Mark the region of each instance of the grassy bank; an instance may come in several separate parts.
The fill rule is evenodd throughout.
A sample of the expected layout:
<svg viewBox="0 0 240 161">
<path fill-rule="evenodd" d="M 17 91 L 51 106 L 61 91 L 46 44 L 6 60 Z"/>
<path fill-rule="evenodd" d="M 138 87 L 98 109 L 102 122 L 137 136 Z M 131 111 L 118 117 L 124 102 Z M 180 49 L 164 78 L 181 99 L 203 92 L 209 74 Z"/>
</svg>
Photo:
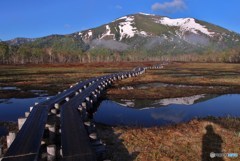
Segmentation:
<svg viewBox="0 0 240 161">
<path fill-rule="evenodd" d="M 76 64 L 72 64 L 66 65 L 62 64 L 54 65 L 11 65 L 5 66 L 7 65 L 0 65 L 0 87 L 16 87 L 21 90 L 0 90 L 0 98 L 5 98 L 18 97 L 23 98 L 36 96 L 28 90 L 46 90 L 49 95 L 55 95 L 59 91 L 61 91 L 67 88 L 71 85 L 79 81 L 98 76 L 121 71 L 130 70 L 137 66 L 143 66 L 155 64 L 154 62 L 131 62 L 119 63 L 96 63 Z"/>
<path fill-rule="evenodd" d="M 205 119 L 196 119 L 189 122 L 180 124 L 163 127 L 144 128 L 112 127 L 101 125 L 97 125 L 100 136 L 106 144 L 107 148 L 107 157 L 114 161 L 129 160 L 147 161 L 145 160 L 157 161 L 184 160 L 199 161 L 205 156 L 209 156 L 210 152 L 219 150 L 226 153 L 240 153 L 240 149 L 239 145 L 240 139 L 240 119 L 232 118 L 207 118 Z M 232 159 L 225 157 L 225 161 L 232 160 L 239 160 L 239 158 Z M 212 131 L 208 129 L 207 127 L 212 127 Z M 206 153 L 202 154 L 202 149 Z"/>
<path fill-rule="evenodd" d="M 240 77 L 239 73 L 240 69 L 240 64 L 194 63 L 172 63 L 159 70 L 149 70 L 143 75 L 124 80 L 114 84 L 112 88 L 108 92 L 108 97 L 125 98 L 146 98 L 150 99 L 189 96 L 197 94 L 215 94 L 236 93 L 240 93 Z M 157 62 L 127 62 L 123 63 L 92 63 L 82 64 L 60 65 L 36 65 L 0 66 L 0 87 L 16 87 L 21 90 L 0 90 L 0 98 L 22 97 L 23 98 L 36 96 L 32 93 L 28 90 L 46 90 L 49 95 L 55 95 L 58 91 L 62 91 L 78 81 L 101 75 L 127 70 L 131 70 L 137 66 L 147 66 L 156 64 Z M 147 89 L 134 88 L 133 90 L 121 90 L 121 87 L 149 84 L 150 83 L 163 83 L 177 85 L 186 85 L 185 87 L 167 86 L 152 87 Z M 202 86 L 200 88 L 194 86 Z"/>
<path fill-rule="evenodd" d="M 177 97 L 190 96 L 198 94 L 217 94 L 236 93 L 240 93 L 240 64 L 226 64 L 194 63 L 172 63 L 159 70 L 149 70 L 143 75 L 120 81 L 113 86 L 108 92 L 108 97 L 127 98 L 147 98 L 151 99 L 160 98 L 166 98 Z M 144 85 L 150 83 L 164 83 L 169 85 L 147 88 L 143 89 L 135 87 L 137 85 L 139 86 L 140 84 Z M 130 86 L 134 88 L 130 90 L 123 90 L 121 89 L 126 86 Z"/>
</svg>

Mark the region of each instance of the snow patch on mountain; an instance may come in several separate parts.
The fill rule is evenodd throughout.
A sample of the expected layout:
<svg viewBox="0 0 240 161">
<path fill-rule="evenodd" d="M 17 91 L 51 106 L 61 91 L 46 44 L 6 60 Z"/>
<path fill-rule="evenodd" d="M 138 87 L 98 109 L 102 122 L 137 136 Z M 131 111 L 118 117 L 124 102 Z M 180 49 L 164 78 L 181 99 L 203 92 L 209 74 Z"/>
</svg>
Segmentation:
<svg viewBox="0 0 240 161">
<path fill-rule="evenodd" d="M 126 17 L 128 16 L 125 16 L 121 17 L 115 20 L 116 21 L 124 19 L 128 18 Z"/>
<path fill-rule="evenodd" d="M 154 14 L 150 14 L 141 12 L 139 12 L 139 14 L 149 16 L 156 16 Z"/>
<path fill-rule="evenodd" d="M 106 25 L 106 30 L 104 34 L 102 35 L 100 39 L 102 39 L 107 36 L 113 36 L 114 41 L 115 39 L 115 34 L 111 34 L 111 29 L 109 25 Z"/>
<path fill-rule="evenodd" d="M 131 25 L 135 24 L 134 23 L 134 16 L 128 16 L 130 17 L 126 17 L 124 22 L 120 22 L 119 24 L 120 34 L 120 41 L 124 38 L 130 38 L 134 36 L 137 31 L 137 28 Z"/>
<path fill-rule="evenodd" d="M 139 34 L 145 36 L 149 35 L 144 31 L 140 31 Z"/>
<path fill-rule="evenodd" d="M 109 25 L 106 25 L 106 29 L 107 33 L 105 34 L 109 35 L 111 33 L 111 29 L 110 29 Z"/>
<path fill-rule="evenodd" d="M 93 34 L 93 33 L 90 29 L 87 34 L 88 36 L 89 39 Z"/>
<path fill-rule="evenodd" d="M 118 28 L 119 26 L 120 32 L 119 30 L 120 34 L 120 41 L 124 38 L 130 38 L 135 36 L 135 34 L 137 34 L 143 36 L 148 36 L 148 33 L 144 31 L 140 30 L 142 31 L 137 30 L 137 28 L 133 26 L 135 24 L 134 17 L 135 16 L 124 16 L 126 17 L 122 17 L 121 19 L 125 19 L 125 21 L 124 22 L 120 22 Z"/>
<path fill-rule="evenodd" d="M 85 40 L 89 40 L 93 35 L 93 34 L 92 30 L 88 30 L 88 32 L 83 36 L 83 34 L 81 33 L 78 34 L 82 37 L 83 37 L 84 41 Z"/>
<path fill-rule="evenodd" d="M 200 24 L 195 22 L 195 19 L 191 18 L 185 18 L 171 19 L 167 17 L 163 17 L 163 18 L 155 20 L 156 23 L 158 23 L 169 26 L 175 26 L 180 27 L 180 29 L 183 33 L 187 31 L 189 31 L 195 34 L 198 34 L 199 31 L 211 37 L 213 37 L 215 33 L 213 32 L 208 31 L 208 29 L 204 26 Z"/>
</svg>

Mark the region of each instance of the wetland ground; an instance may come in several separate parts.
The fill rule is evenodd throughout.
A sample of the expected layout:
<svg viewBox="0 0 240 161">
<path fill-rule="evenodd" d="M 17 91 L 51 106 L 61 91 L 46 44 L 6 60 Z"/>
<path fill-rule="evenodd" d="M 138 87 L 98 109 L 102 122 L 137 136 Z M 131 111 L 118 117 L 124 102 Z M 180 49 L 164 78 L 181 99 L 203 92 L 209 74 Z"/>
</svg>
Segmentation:
<svg viewBox="0 0 240 161">
<path fill-rule="evenodd" d="M 221 142 L 221 151 L 226 153 L 231 152 L 240 153 L 240 148 L 238 143 L 240 142 L 240 122 L 239 118 L 228 117 L 226 118 L 219 118 L 207 117 L 209 118 L 195 119 L 188 122 L 175 125 L 159 126 L 147 128 L 143 127 L 111 126 L 101 124 L 97 124 L 98 133 L 102 139 L 106 144 L 108 150 L 106 156 L 112 160 L 200 160 L 204 157 L 202 151 L 204 147 L 204 136 L 206 136 L 211 128 L 206 128 L 211 126 L 212 130 L 206 141 L 214 141 L 213 136 L 219 136 L 220 138 L 214 148 L 218 148 Z M 186 97 L 205 94 L 215 95 L 230 94 L 240 94 L 240 64 L 194 63 L 185 63 L 173 62 L 158 70 L 149 70 L 144 74 L 138 77 L 133 77 L 116 83 L 106 91 L 105 98 L 110 99 L 135 99 L 156 100 L 169 98 Z M 42 93 L 45 96 L 51 96 L 77 82 L 88 78 L 126 70 L 131 70 L 137 66 L 147 66 L 156 64 L 159 62 L 131 62 L 127 63 L 109 63 L 58 65 L 30 65 L 0 66 L 0 99 L 23 98 L 21 99 L 39 97 Z M 2 120 L 0 126 L 12 130 L 11 128 L 15 126 L 11 123 L 7 123 Z M 224 160 L 231 160 L 225 156 Z M 5 144 L 2 137 L 1 142 Z M 239 161 L 239 158 L 234 159 Z"/>
</svg>

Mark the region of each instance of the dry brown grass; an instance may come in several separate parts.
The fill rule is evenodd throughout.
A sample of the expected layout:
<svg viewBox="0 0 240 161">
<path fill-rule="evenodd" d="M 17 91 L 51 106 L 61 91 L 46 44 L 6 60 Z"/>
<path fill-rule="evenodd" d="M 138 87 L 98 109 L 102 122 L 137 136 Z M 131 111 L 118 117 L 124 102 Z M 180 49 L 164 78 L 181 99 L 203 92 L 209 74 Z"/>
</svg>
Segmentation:
<svg viewBox="0 0 240 161">
<path fill-rule="evenodd" d="M 220 136 L 223 141 L 222 146 L 222 152 L 228 153 L 233 152 L 240 154 L 240 145 L 239 147 L 240 139 L 240 120 L 228 118 L 224 119 L 220 119 L 208 118 L 210 119 L 198 120 L 193 120 L 188 123 L 183 123 L 178 125 L 174 125 L 165 127 L 143 128 L 115 127 L 109 127 L 101 125 L 97 126 L 101 138 L 105 141 L 107 145 L 108 151 L 107 157 L 113 160 L 113 161 L 128 160 L 144 161 L 148 160 L 155 161 L 169 161 L 176 160 L 187 161 L 185 160 L 197 161 L 201 160 L 202 150 L 202 142 L 203 137 L 206 133 L 206 126 L 212 125 L 215 133 Z M 224 157 L 225 161 L 234 160 L 239 160 L 239 157 L 235 159 L 225 158 Z M 226 130 L 225 126 L 220 123 L 223 122 L 229 126 Z M 209 144 L 212 142 L 209 140 Z"/>
<path fill-rule="evenodd" d="M 118 62 L 114 63 L 101 63 L 97 63 L 75 64 L 67 64 L 41 65 L 0 65 L 0 87 L 10 86 L 14 86 L 23 90 L 19 91 L 0 91 L 0 98 L 23 97 L 23 98 L 35 96 L 27 90 L 37 89 L 38 90 L 47 90 L 49 95 L 55 95 L 59 91 L 61 91 L 67 88 L 71 85 L 82 80 L 94 77 L 111 73 L 119 72 L 120 71 L 131 70 L 135 67 L 140 66 L 147 66 L 152 65 L 157 63 L 153 62 L 126 62 L 122 63 Z"/>
<path fill-rule="evenodd" d="M 133 99 L 158 99 L 167 98 L 186 97 L 201 94 L 223 94 L 236 93 L 240 93 L 240 87 L 217 87 L 209 88 L 205 87 L 201 88 L 187 87 L 175 88 L 177 87 L 159 87 L 157 88 L 153 87 L 155 88 L 143 89 L 126 90 L 116 89 L 110 89 L 108 92 L 108 98 L 117 98 L 128 99 L 126 98 Z"/>
<path fill-rule="evenodd" d="M 108 92 L 108 97 L 137 98 L 167 98 L 174 97 L 189 96 L 197 94 L 217 94 L 236 93 L 240 93 L 240 64 L 219 64 L 197 63 L 172 63 L 159 70 L 149 70 L 143 75 L 120 81 L 113 86 Z M 120 90 L 122 86 L 132 86 L 141 84 L 156 83 L 161 83 L 174 84 L 193 85 L 202 86 L 202 88 L 186 87 L 182 88 L 176 87 L 154 87 L 146 89 Z M 213 86 L 210 89 L 209 86 Z"/>
<path fill-rule="evenodd" d="M 240 77 L 239 73 L 240 65 L 236 64 L 218 64 L 196 63 L 174 63 L 167 65 L 164 69 L 158 70 L 148 70 L 144 75 L 120 81 L 113 86 L 115 87 L 108 91 L 109 96 L 113 97 L 134 98 L 164 98 L 184 96 L 206 93 L 213 94 L 236 93 L 240 93 Z M 118 62 L 114 63 L 98 63 L 76 64 L 45 65 L 5 66 L 0 66 L 0 86 L 15 86 L 23 90 L 21 92 L 15 91 L 0 91 L 0 98 L 8 98 L 12 96 L 33 97 L 33 94 L 28 92 L 28 90 L 36 89 L 47 90 L 48 94 L 52 95 L 67 88 L 72 84 L 81 80 L 106 74 L 126 70 L 130 70 L 135 67 L 140 66 L 149 66 L 158 63 L 156 62 L 129 62 L 121 63 Z M 150 83 L 153 82 L 157 82 L 177 84 L 212 86 L 219 86 L 211 89 L 205 88 L 200 89 L 198 88 L 153 88 L 146 90 L 140 90 L 124 91 L 117 89 L 122 86 L 146 83 Z"/>
</svg>

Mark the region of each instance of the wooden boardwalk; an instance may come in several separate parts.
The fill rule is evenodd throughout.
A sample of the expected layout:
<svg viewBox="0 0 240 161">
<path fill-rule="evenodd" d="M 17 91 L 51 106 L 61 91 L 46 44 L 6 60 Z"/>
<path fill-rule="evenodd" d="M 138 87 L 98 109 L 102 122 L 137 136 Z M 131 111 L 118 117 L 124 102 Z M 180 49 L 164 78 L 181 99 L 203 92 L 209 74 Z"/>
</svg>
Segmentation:
<svg viewBox="0 0 240 161">
<path fill-rule="evenodd" d="M 42 159 L 41 149 L 42 145 L 41 145 L 46 127 L 47 122 L 51 109 L 57 108 L 56 105 L 60 107 L 61 147 L 58 149 L 61 149 L 60 155 L 60 159 L 64 161 L 92 161 L 96 160 L 96 155 L 91 144 L 89 134 L 84 123 L 84 119 L 79 109 L 85 109 L 85 114 L 86 116 L 92 103 L 98 99 L 99 95 L 95 92 L 97 91 L 101 93 L 102 90 L 106 89 L 107 85 L 111 84 L 113 81 L 121 79 L 139 75 L 144 73 L 146 68 L 136 68 L 132 71 L 128 72 L 122 72 L 94 78 L 89 79 L 83 82 L 79 82 L 74 86 L 57 95 L 46 101 L 34 106 L 30 114 L 5 155 L 2 159 L 2 161 L 33 161 Z M 85 107 L 82 106 L 85 102 Z"/>
</svg>

